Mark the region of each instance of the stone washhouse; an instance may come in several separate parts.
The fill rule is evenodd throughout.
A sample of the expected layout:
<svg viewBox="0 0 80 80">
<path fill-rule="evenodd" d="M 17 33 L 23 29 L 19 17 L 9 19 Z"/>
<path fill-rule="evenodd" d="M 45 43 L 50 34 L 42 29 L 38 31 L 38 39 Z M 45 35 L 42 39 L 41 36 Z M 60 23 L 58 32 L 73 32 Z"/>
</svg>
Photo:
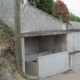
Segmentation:
<svg viewBox="0 0 80 80">
<path fill-rule="evenodd" d="M 61 21 L 42 11 L 28 4 L 27 3 L 27 7 L 24 12 L 23 10 L 23 6 L 22 2 L 20 7 L 21 15 L 21 34 L 22 52 L 22 66 L 23 72 L 24 72 L 28 75 L 29 75 L 41 78 L 50 76 L 67 71 L 68 70 L 79 70 L 80 68 L 80 58 L 79 60 L 80 52 L 80 27 L 76 28 L 76 24 L 74 29 L 73 25 L 67 25 Z M 4 23 L 6 23 L 14 28 L 14 11 L 13 0 L 1 0 L 0 3 L 0 5 L 2 5 L 1 13 L 0 14 L 0 18 L 6 22 Z M 3 12 L 7 11 L 6 12 L 6 13 Z"/>
<path fill-rule="evenodd" d="M 27 73 L 25 74 L 31 75 L 42 78 L 45 77 L 57 74 L 57 73 L 61 73 L 71 69 L 74 70 L 77 68 L 78 64 L 80 64 L 80 59 L 77 63 L 77 60 L 74 61 L 75 54 L 76 55 L 77 58 L 80 54 L 80 30 L 78 29 L 73 29 L 73 26 L 71 25 L 67 25 L 61 21 L 51 16 L 36 8 L 30 5 L 28 5 L 27 7 L 26 14 L 27 12 L 26 16 L 28 15 L 27 21 L 26 25 L 28 23 L 27 27 L 25 26 L 22 27 L 22 47 L 23 53 L 22 51 L 23 57 L 24 66 L 23 70 Z"/>
</svg>

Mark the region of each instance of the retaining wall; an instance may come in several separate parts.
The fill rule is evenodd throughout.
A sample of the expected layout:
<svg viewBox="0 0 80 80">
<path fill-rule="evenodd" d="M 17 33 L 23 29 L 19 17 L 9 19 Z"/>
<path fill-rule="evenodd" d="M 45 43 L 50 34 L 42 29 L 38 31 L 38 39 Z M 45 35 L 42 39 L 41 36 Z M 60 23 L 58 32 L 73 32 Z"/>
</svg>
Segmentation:
<svg viewBox="0 0 80 80">
<path fill-rule="evenodd" d="M 21 16 L 21 30 L 22 32 L 37 31 L 52 30 L 62 30 L 66 29 L 66 25 L 61 21 L 53 17 L 38 9 L 30 5 L 27 5 L 27 7 L 25 11 L 23 11 L 23 5 L 21 2 L 21 14 L 20 12 Z M 0 19 L 2 19 L 6 23 L 13 28 L 14 28 L 14 0 L 0 0 Z"/>
</svg>

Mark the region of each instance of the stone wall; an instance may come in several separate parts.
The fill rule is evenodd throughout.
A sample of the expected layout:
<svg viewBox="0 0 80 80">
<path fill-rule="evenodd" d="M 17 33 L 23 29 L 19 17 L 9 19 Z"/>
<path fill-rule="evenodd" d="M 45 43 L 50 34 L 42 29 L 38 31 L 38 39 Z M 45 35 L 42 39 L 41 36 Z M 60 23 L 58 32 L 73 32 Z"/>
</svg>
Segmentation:
<svg viewBox="0 0 80 80">
<path fill-rule="evenodd" d="M 36 31 L 40 31 L 53 30 L 65 30 L 66 28 L 66 24 L 65 24 L 61 21 L 57 19 L 42 11 L 30 5 L 28 5 L 25 11 L 23 11 L 23 7 L 21 3 L 21 11 L 22 9 L 21 14 L 21 25 L 22 27 L 21 28 L 22 32 Z"/>
<path fill-rule="evenodd" d="M 37 31 L 52 30 L 61 30 L 66 29 L 66 27 L 64 23 L 59 20 L 55 18 L 40 10 L 30 5 L 29 4 L 25 10 L 24 12 L 23 9 L 23 5 L 21 2 L 21 30 L 22 32 Z M 14 28 L 14 0 L 0 0 L 0 18 L 6 23 L 13 28 Z"/>
<path fill-rule="evenodd" d="M 14 6 L 13 1 L 15 0 L 0 0 L 0 19 L 1 19 L 6 23 L 13 28 L 14 24 Z"/>
</svg>

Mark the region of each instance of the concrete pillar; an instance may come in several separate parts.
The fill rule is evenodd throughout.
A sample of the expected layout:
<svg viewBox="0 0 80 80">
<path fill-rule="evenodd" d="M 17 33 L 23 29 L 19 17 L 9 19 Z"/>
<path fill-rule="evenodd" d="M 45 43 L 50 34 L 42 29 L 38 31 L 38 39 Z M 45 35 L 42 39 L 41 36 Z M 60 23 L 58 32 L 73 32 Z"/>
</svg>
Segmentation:
<svg viewBox="0 0 80 80">
<path fill-rule="evenodd" d="M 22 70 L 25 74 L 25 42 L 24 38 L 21 38 L 22 50 Z"/>
</svg>

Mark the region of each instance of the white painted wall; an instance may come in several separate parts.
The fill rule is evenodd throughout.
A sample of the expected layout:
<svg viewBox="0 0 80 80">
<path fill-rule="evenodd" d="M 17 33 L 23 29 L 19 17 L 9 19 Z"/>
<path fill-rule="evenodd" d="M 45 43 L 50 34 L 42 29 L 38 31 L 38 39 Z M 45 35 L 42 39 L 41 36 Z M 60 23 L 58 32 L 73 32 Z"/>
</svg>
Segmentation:
<svg viewBox="0 0 80 80">
<path fill-rule="evenodd" d="M 76 52 L 72 54 L 70 54 L 70 59 L 71 63 L 70 61 L 71 66 L 71 70 L 74 70 L 72 71 L 76 70 L 80 70 L 80 52 Z"/>
<path fill-rule="evenodd" d="M 80 51 L 80 32 L 71 32 L 73 33 L 69 33 L 67 36 L 67 49 L 68 53 L 76 51 Z"/>
<path fill-rule="evenodd" d="M 39 73 L 39 77 L 46 77 L 59 73 L 66 71 L 70 69 L 69 60 L 69 56 L 67 52 L 65 52 L 67 51 L 58 53 L 54 54 L 48 55 L 42 57 L 38 57 L 38 61 Z"/>
<path fill-rule="evenodd" d="M 21 43 L 22 47 L 21 45 L 22 49 L 22 70 L 25 74 L 25 42 L 24 38 L 21 38 Z"/>
</svg>

